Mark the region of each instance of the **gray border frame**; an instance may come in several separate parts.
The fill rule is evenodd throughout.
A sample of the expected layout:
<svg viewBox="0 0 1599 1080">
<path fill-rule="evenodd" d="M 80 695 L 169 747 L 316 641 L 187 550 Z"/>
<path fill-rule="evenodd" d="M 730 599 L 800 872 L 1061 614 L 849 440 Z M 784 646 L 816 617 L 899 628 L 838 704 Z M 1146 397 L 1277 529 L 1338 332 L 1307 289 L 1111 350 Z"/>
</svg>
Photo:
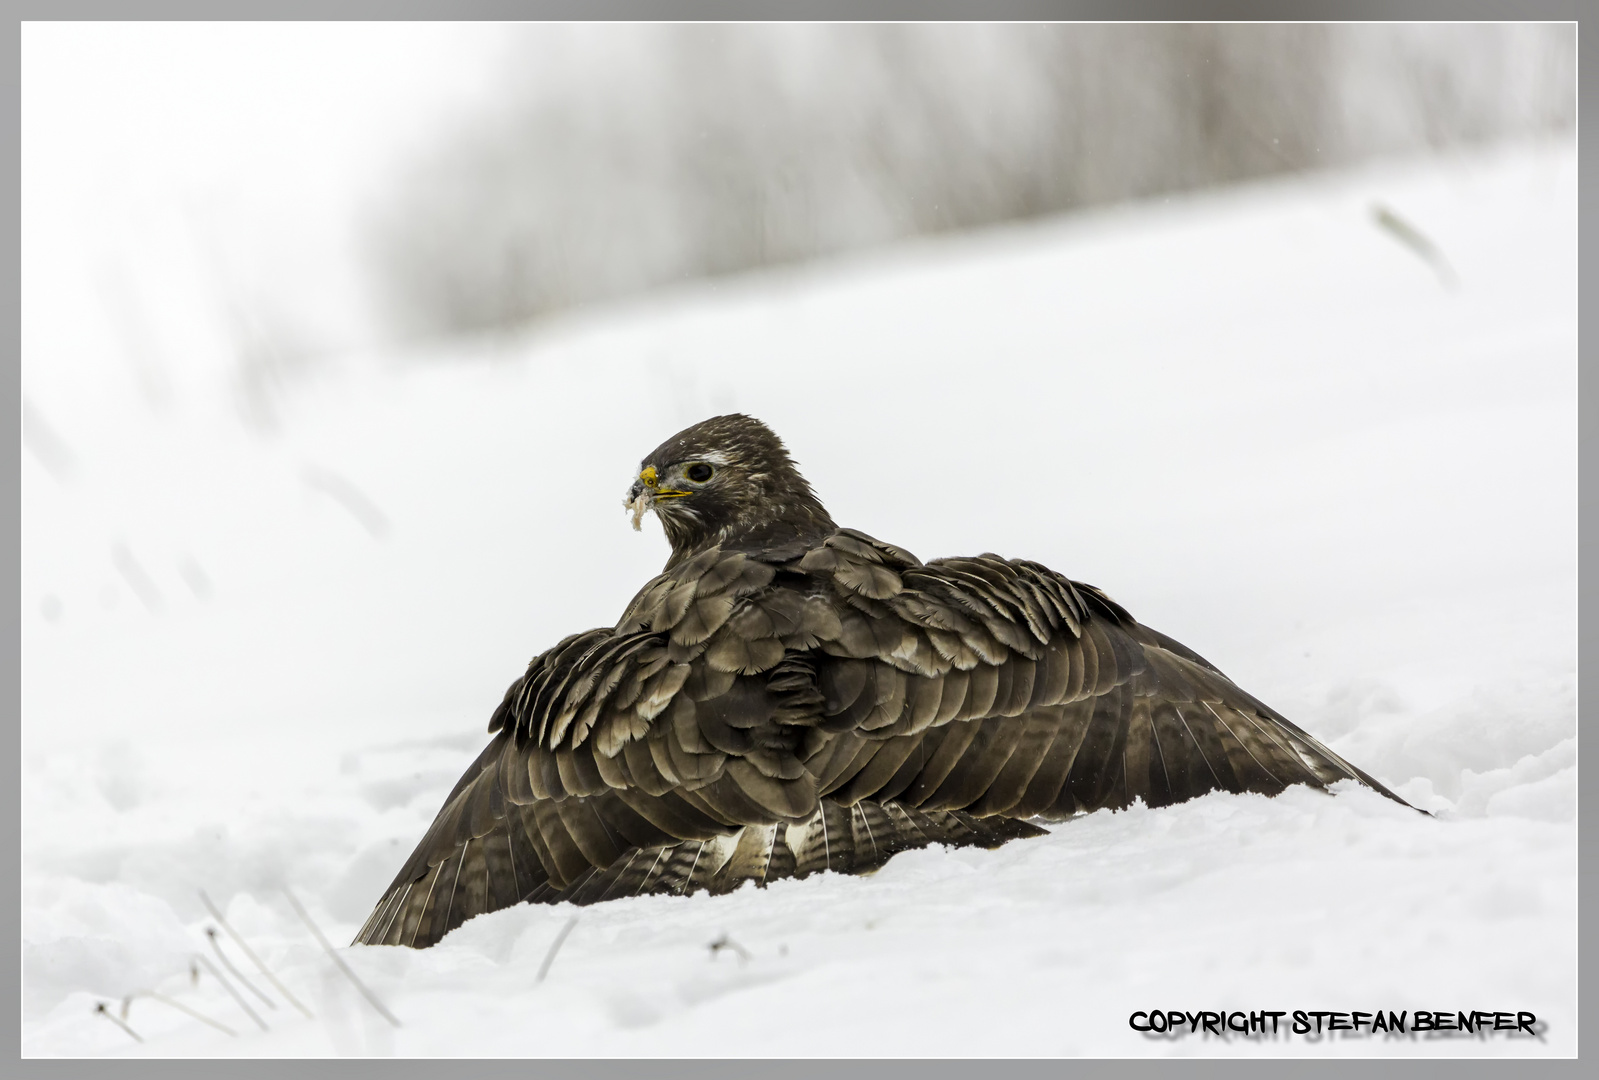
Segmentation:
<svg viewBox="0 0 1599 1080">
<path fill-rule="evenodd" d="M 665 0 L 653 4 L 645 0 L 336 0 L 279 0 L 271 5 L 249 0 L 204 5 L 190 0 L 144 0 L 136 5 L 119 5 L 101 0 L 23 0 L 14 4 L 20 21 L 138 17 L 144 19 L 243 17 L 269 19 L 641 20 L 1176 21 L 1570 21 L 1579 23 L 1579 169 L 1585 175 L 1599 175 L 1595 62 L 1581 54 L 1580 0 L 1299 0 L 850 0 Z M 671 1061 L 654 1065 L 652 1072 L 713 1078 L 800 1074 L 819 1068 L 851 1075 L 911 1072 L 969 1076 L 976 1062 Z M 2 809 L 9 889 L 0 890 L 8 921 L 19 933 L 0 944 L 18 976 L 7 988 L 8 1030 L 20 1055 L 20 801 L 14 796 Z M 1267 1070 L 1329 1075 L 1348 1066 L 1336 1061 L 1208 1059 L 1179 1065 L 1145 1060 L 1095 1062 L 1092 1071 L 1139 1075 L 1174 1071 L 1264 1075 Z M 217 1067 L 210 1061 L 161 1060 L 137 1062 L 19 1059 L 20 1076 L 211 1074 Z M 1593 785 L 1579 769 L 1579 993 L 1593 948 L 1580 929 L 1599 883 L 1595 852 Z M 1575 1073 L 1577 1061 L 1472 1061 L 1430 1059 L 1414 1062 L 1366 1060 L 1360 1067 L 1386 1075 L 1417 1072 L 1471 1076 L 1531 1070 Z M 1599 453 L 1591 428 L 1599 391 L 1580 376 L 1595 347 L 1579 333 L 1579 529 L 1588 523 L 1591 464 Z M 3 389 L 10 440 L 8 484 L 19 494 L 7 506 L 18 527 L 5 533 L 4 544 L 20 569 L 20 349 Z M 1579 532 L 1579 687 L 1594 667 L 1597 630 L 1581 619 L 1599 585 L 1582 573 L 1594 543 Z M 4 700 L 16 719 L 10 748 L 20 775 L 20 627 L 13 622 L 6 630 L 15 660 L 4 665 Z M 355 1076 L 433 1071 L 428 1062 L 363 1061 L 315 1062 L 313 1072 Z M 20 156 L 20 28 L 5 70 L 7 143 Z M 1587 181 L 1579 183 L 1579 261 L 1599 244 L 1599 195 Z M 546 1061 L 540 1068 L 558 1075 L 631 1075 L 649 1064 L 615 1061 Z M 1019 1061 L 978 1065 L 1018 1076 L 1060 1076 L 1063 1069 L 1083 1066 L 1049 1061 Z M 228 1075 L 273 1076 L 287 1067 L 279 1061 L 229 1061 Z M 10 342 L 20 341 L 20 288 L 13 283 L 4 312 Z M 528 1069 L 523 1061 L 474 1062 L 472 1071 L 508 1075 Z M 1591 310 L 1596 286 L 1579 271 L 1579 316 Z M 13 611 L 20 611 L 20 581 L 14 576 L 4 586 Z M 4 173 L 15 206 L 20 204 L 19 168 Z M 20 218 L 6 222 L 11 249 L 20 252 Z M 1591 1039 L 1595 1023 L 1584 1015 L 1579 1021 L 1579 1047 Z M 20 263 L 7 263 L 7 275 L 20 275 Z"/>
<path fill-rule="evenodd" d="M 6 747 L 12 759 L 17 793 L 0 808 L 1 831 L 6 855 L 4 870 L 9 888 L 0 891 L 7 924 L 16 928 L 17 936 L 0 938 L 6 969 L 16 971 L 15 979 L 6 988 L 5 997 L 15 1024 L 13 1042 L 20 1054 L 21 974 L 21 871 L 20 800 L 21 785 L 20 622 L 7 624 L 4 635 L 11 646 L 1 670 L 0 684 L 5 718 L 16 717 Z M 13 495 L 5 504 L 5 515 L 17 524 L 0 535 L 10 564 L 17 568 L 17 575 L 5 579 L 5 609 L 20 613 L 20 469 L 21 463 L 20 260 L 5 262 L 8 302 L 3 306 L 6 338 L 15 350 L 11 376 L 0 383 L 8 436 L 6 483 Z M 20 159 L 20 27 L 4 82 L 8 105 L 3 114 L 7 137 L 4 144 Z M 20 167 L 3 172 L 10 202 L 20 208 Z M 6 245 L 20 256 L 20 211 L 18 219 L 6 219 Z"/>
<path fill-rule="evenodd" d="M 14 0 L 21 20 L 121 19 L 254 18 L 273 21 L 347 19 L 598 21 L 624 19 L 643 21 L 1107 21 L 1442 21 L 1577 21 L 1586 6 L 1579 0 L 1528 0 L 1518 5 L 1504 0 L 658 0 L 373 0 L 284 0 L 272 5 L 253 0 L 228 0 L 223 4 L 178 0 L 142 0 L 135 6 L 98 0 Z"/>
</svg>

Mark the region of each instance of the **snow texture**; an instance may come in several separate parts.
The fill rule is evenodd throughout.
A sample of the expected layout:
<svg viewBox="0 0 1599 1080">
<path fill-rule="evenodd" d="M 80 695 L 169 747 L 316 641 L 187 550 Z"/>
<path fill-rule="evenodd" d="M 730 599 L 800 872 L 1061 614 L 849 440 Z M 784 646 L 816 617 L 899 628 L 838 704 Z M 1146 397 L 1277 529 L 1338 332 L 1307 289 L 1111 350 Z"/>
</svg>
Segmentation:
<svg viewBox="0 0 1599 1080">
<path fill-rule="evenodd" d="M 1575 158 L 1564 142 L 1296 179 L 913 245 L 833 263 L 692 286 L 539 324 L 518 337 L 443 344 L 427 355 L 350 357 L 289 393 L 278 432 L 264 437 L 236 424 L 199 366 L 162 411 L 122 406 L 115 372 L 74 394 L 30 353 L 30 449 L 24 476 L 24 1053 L 30 1055 L 1571 1055 L 1575 1053 Z M 666 556 L 657 525 L 635 535 L 618 504 L 640 456 L 683 425 L 732 409 L 759 415 L 783 436 L 836 519 L 928 557 L 996 550 L 1093 582 L 1435 816 L 1415 814 L 1352 785 L 1092 814 L 999 850 L 911 851 L 868 878 L 826 875 L 721 897 L 637 898 L 584 909 L 541 983 L 536 973 L 574 909 L 522 906 L 472 920 L 431 950 L 351 947 L 341 954 L 403 1023 L 392 1029 L 334 968 L 283 899 L 291 887 L 335 945 L 348 941 L 485 737 L 487 715 L 530 656 L 571 631 L 609 623 Z M 1153 1037 L 1129 1030 L 1129 1014 L 1148 1009 L 1529 1010 L 1542 1038 Z M 259 1030 L 207 972 L 191 983 L 188 958 L 208 951 L 201 888 L 316 1017 L 300 1017 L 228 942 L 232 961 L 275 1001 Z M 231 1037 L 149 997 L 130 1006 L 138 1043 L 92 1010 L 141 989 L 164 993 L 236 1031 Z M 1426 236 L 1448 264 L 1440 270 L 1379 221 L 1379 206 Z"/>
</svg>

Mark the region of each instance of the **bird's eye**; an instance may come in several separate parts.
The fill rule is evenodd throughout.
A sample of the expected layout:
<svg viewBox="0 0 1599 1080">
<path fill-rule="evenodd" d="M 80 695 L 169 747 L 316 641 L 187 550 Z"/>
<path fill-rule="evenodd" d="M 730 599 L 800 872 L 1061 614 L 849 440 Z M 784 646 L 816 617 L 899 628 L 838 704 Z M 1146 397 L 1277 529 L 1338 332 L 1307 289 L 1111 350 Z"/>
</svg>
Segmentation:
<svg viewBox="0 0 1599 1080">
<path fill-rule="evenodd" d="M 713 474 L 713 468 L 708 464 L 700 462 L 689 466 L 686 471 L 686 476 L 691 480 L 697 483 L 707 482 Z"/>
</svg>

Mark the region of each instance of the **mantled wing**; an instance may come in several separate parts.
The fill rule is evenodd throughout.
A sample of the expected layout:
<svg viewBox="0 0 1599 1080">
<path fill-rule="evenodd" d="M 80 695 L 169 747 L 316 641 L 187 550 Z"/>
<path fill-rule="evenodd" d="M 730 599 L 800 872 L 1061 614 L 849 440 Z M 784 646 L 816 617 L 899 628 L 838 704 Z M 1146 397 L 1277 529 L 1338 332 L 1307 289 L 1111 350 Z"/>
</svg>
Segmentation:
<svg viewBox="0 0 1599 1080">
<path fill-rule="evenodd" d="M 507 692 L 489 725 L 496 738 L 460 782 L 356 939 L 366 943 L 430 944 L 469 916 L 527 899 L 569 899 L 596 871 L 624 865 L 633 891 L 734 887 L 743 880 L 802 869 L 810 843 L 806 822 L 837 830 L 842 823 L 819 812 L 816 781 L 801 762 L 807 728 L 792 721 L 813 716 L 821 702 L 810 667 L 784 664 L 792 646 L 810 647 L 841 632 L 833 601 L 798 588 L 807 578 L 747 555 L 711 550 L 646 584 L 618 626 L 571 637 L 536 659 Z M 861 808 L 842 824 L 868 837 L 858 858 L 823 835 L 824 867 L 864 870 L 913 842 L 995 842 L 1019 834 L 952 817 Z"/>
<path fill-rule="evenodd" d="M 821 644 L 816 666 L 825 728 L 840 733 L 808 763 L 826 796 L 847 803 L 866 798 L 924 808 L 959 808 L 980 816 L 1059 817 L 1106 807 L 1171 804 L 1214 790 L 1275 794 L 1292 782 L 1322 787 L 1343 778 L 1356 779 L 1397 800 L 1397 796 L 1237 686 L 1192 650 L 1138 623 L 1097 588 L 1072 582 L 1039 564 L 987 555 L 918 564 L 904 553 L 846 529 L 806 556 L 800 566 L 831 578 L 841 599 L 843 634 Z"/>
<path fill-rule="evenodd" d="M 777 561 L 712 548 L 645 585 L 618 626 L 574 636 L 537 658 L 510 689 L 490 724 L 497 736 L 462 780 L 356 940 L 428 945 L 469 916 L 527 899 L 587 902 L 636 892 L 714 890 L 820 868 L 857 872 L 874 868 L 895 851 L 932 842 L 992 844 L 1037 831 L 1017 820 L 1146 802 L 1160 806 L 1217 789 L 1275 793 L 1291 782 L 1324 785 L 1349 776 L 1391 793 L 1241 690 L 1194 653 L 1139 624 L 1094 587 L 1075 584 L 1037 564 L 985 556 L 928 563 L 859 533 L 844 529 L 820 544 Z"/>
</svg>

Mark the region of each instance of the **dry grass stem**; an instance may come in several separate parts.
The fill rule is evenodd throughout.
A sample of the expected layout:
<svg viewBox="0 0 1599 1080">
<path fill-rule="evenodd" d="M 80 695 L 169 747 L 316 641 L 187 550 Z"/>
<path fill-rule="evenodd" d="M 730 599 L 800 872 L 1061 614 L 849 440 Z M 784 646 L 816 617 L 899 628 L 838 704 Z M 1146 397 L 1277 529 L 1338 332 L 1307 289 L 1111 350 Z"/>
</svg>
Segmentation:
<svg viewBox="0 0 1599 1080">
<path fill-rule="evenodd" d="M 207 910 L 221 927 L 238 945 L 259 971 L 289 1003 L 308 1018 L 313 1018 L 313 1013 L 292 994 L 223 917 L 218 909 L 204 891 L 200 890 L 199 895 Z"/>
<path fill-rule="evenodd" d="M 269 1030 L 268 1026 L 260 1016 L 253 1010 L 245 999 L 211 962 L 203 956 L 196 956 L 195 960 L 200 964 L 221 984 L 240 1007 L 263 1031 Z"/>
<path fill-rule="evenodd" d="M 108 1010 L 104 1001 L 96 1004 L 94 1012 L 115 1024 L 123 1030 L 136 1041 L 141 1043 L 145 1041 L 126 1023 Z"/>
<path fill-rule="evenodd" d="M 284 888 L 284 894 L 296 913 L 338 968 L 351 982 L 367 1001 L 387 1020 L 395 1027 L 401 1026 L 400 1022 L 362 982 L 337 953 L 290 890 Z"/>
<path fill-rule="evenodd" d="M 132 1000 L 142 997 L 154 1000 L 176 1009 L 230 1036 L 236 1037 L 237 1033 L 225 1025 L 212 1019 L 182 1003 L 159 993 L 148 990 L 140 990 L 129 994 L 122 1000 L 120 1012 L 123 1021 L 127 1018 Z"/>
<path fill-rule="evenodd" d="M 535 984 L 540 983 L 544 980 L 560 948 L 577 923 L 578 917 L 574 914 L 563 927 L 557 935 L 545 956 L 535 978 Z"/>
<path fill-rule="evenodd" d="M 247 988 L 268 1007 L 275 1010 L 276 1006 L 275 1002 L 262 992 L 234 966 L 220 947 L 216 930 L 208 927 L 205 932 L 208 939 L 217 958 L 226 970 L 230 974 Z"/>
</svg>

